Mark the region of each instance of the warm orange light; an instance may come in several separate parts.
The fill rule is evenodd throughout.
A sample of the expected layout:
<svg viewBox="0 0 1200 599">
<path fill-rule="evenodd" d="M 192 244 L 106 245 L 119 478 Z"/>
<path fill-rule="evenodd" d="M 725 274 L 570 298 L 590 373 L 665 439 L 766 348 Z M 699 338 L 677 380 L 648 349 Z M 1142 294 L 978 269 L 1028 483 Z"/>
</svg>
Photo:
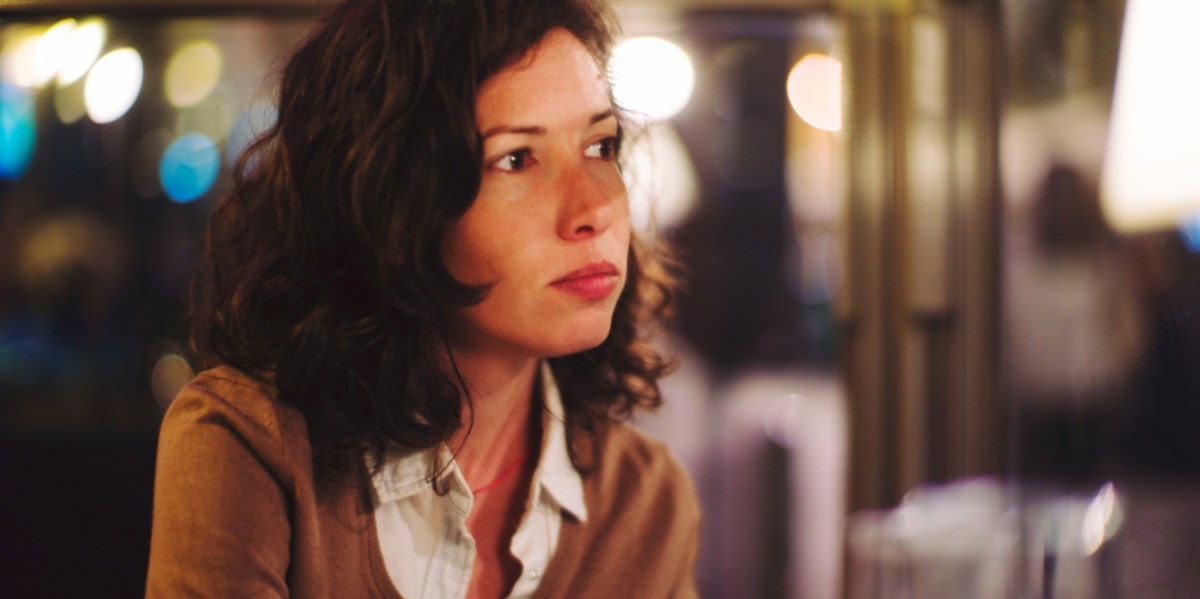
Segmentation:
<svg viewBox="0 0 1200 599">
<path fill-rule="evenodd" d="M 826 55 L 813 53 L 804 56 L 790 71 L 787 81 L 787 94 L 792 107 L 804 121 L 817 128 L 828 131 L 839 131 L 842 127 L 842 97 L 841 93 L 842 63 L 836 59 Z"/>
</svg>

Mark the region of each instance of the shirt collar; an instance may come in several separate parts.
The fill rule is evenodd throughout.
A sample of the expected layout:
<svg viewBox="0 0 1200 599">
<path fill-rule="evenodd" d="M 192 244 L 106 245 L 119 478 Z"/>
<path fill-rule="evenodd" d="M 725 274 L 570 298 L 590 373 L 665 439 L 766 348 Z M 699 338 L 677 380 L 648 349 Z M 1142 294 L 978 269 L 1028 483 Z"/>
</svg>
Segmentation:
<svg viewBox="0 0 1200 599">
<path fill-rule="evenodd" d="M 544 409 L 543 422 L 544 437 L 541 460 L 535 475 L 540 484 L 559 505 L 571 513 L 579 522 L 587 521 L 587 510 L 583 495 L 583 483 L 580 475 L 572 463 L 568 449 L 567 433 L 565 423 L 565 412 L 559 390 L 547 361 L 542 361 L 541 372 Z"/>
<path fill-rule="evenodd" d="M 401 500 L 416 494 L 429 486 L 429 475 L 435 463 L 435 458 L 442 452 L 440 463 L 450 464 L 448 453 L 444 445 L 417 451 L 401 451 L 393 445 L 388 450 L 384 457 L 383 465 L 372 475 L 371 480 L 377 505 Z M 452 466 L 441 473 L 443 479 L 455 476 L 458 467 Z"/>
<path fill-rule="evenodd" d="M 534 475 L 533 500 L 537 501 L 541 491 L 545 491 L 551 499 L 582 523 L 588 518 L 584 499 L 582 478 L 571 462 L 566 436 L 565 413 L 560 393 L 548 363 L 542 360 L 541 367 L 542 395 L 544 405 L 543 416 L 543 444 L 541 458 Z M 405 499 L 429 487 L 428 477 L 436 457 L 438 463 L 450 465 L 441 474 L 444 482 L 466 488 L 466 484 L 447 447 L 443 444 L 436 447 L 417 451 L 402 451 L 391 448 L 384 457 L 384 463 L 371 477 L 377 505 Z"/>
</svg>

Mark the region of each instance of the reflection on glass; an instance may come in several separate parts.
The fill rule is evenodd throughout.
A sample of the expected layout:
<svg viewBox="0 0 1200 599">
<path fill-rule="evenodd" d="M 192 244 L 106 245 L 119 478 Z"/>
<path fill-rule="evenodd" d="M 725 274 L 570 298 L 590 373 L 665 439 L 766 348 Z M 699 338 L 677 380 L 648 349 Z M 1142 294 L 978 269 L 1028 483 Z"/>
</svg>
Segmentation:
<svg viewBox="0 0 1200 599">
<path fill-rule="evenodd" d="M 1082 552 L 1085 557 L 1095 554 L 1105 542 L 1112 538 L 1120 528 L 1123 517 L 1123 510 L 1120 499 L 1116 491 L 1113 483 L 1110 481 L 1105 483 L 1089 505 L 1084 515 L 1082 526 Z"/>
</svg>

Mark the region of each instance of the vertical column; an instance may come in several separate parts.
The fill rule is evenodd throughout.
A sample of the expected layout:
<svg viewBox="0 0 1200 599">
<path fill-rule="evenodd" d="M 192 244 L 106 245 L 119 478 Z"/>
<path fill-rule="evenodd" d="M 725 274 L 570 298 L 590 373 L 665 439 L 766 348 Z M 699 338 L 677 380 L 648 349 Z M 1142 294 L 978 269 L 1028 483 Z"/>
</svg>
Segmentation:
<svg viewBox="0 0 1200 599">
<path fill-rule="evenodd" d="M 896 422 L 899 415 L 897 361 L 892 351 L 896 344 L 896 228 L 902 161 L 904 93 L 900 82 L 902 34 L 908 22 L 900 12 L 873 6 L 844 6 L 846 117 L 846 192 L 843 227 L 845 282 L 836 307 L 841 329 L 843 374 L 851 411 L 851 476 L 849 491 L 851 507 L 879 506 L 899 496 Z"/>
<path fill-rule="evenodd" d="M 1002 411 L 996 393 L 999 202 L 997 179 L 998 66 L 1001 58 L 997 42 L 998 14 L 994 0 L 929 2 L 844 0 L 838 6 L 844 24 L 846 75 L 846 203 L 843 237 L 847 285 L 837 305 L 843 343 L 842 363 L 851 409 L 852 453 L 851 508 L 874 507 L 896 503 L 904 492 L 920 483 L 1000 470 Z"/>
</svg>

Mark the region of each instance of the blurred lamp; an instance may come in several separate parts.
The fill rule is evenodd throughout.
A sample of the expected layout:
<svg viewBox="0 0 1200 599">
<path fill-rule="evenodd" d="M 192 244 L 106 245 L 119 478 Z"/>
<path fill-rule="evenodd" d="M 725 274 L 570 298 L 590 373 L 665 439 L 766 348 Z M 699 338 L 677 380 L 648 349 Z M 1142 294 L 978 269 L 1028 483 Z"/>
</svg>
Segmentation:
<svg viewBox="0 0 1200 599">
<path fill-rule="evenodd" d="M 694 70 L 691 60 L 685 52 L 675 44 L 660 38 L 647 36 L 628 39 L 621 42 L 614 50 L 609 66 L 611 73 L 615 102 L 623 109 L 651 121 L 666 120 L 680 111 L 689 101 L 694 85 Z"/>
<path fill-rule="evenodd" d="M 0 73 L 4 82 L 21 87 L 31 88 L 39 85 L 37 72 L 34 67 L 38 53 L 41 39 L 41 32 L 37 31 L 32 28 L 15 28 L 11 31 L 6 32 L 7 38 L 0 50 Z"/>
<path fill-rule="evenodd" d="M 1104 212 L 1110 224 L 1118 230 L 1130 233 L 1173 227 L 1200 214 L 1200 77 L 1196 76 L 1195 63 L 1200 54 L 1200 37 L 1195 30 L 1195 24 L 1200 21 L 1200 3 L 1193 0 L 1129 0 L 1126 10 L 1106 156 L 1101 181 Z"/>
<path fill-rule="evenodd" d="M 38 41 L 32 59 L 33 83 L 38 86 L 44 85 L 57 76 L 60 68 L 70 55 L 73 33 L 76 27 L 76 21 L 72 19 L 65 19 L 56 23 L 45 32 Z"/>
<path fill-rule="evenodd" d="M 106 40 L 107 34 L 106 24 L 98 19 L 90 19 L 74 27 L 67 42 L 67 50 L 61 57 L 58 66 L 58 84 L 62 86 L 69 85 L 77 81 L 87 74 L 98 58 Z"/>
<path fill-rule="evenodd" d="M 140 93 L 143 81 L 143 63 L 140 55 L 136 50 L 126 47 L 109 52 L 99 59 L 92 68 L 85 81 L 84 96 L 87 114 L 96 123 L 101 124 L 113 122 L 125 114 L 132 106 Z"/>
<path fill-rule="evenodd" d="M 828 131 L 840 131 L 842 127 L 842 99 L 841 92 L 842 64 L 836 59 L 823 54 L 813 53 L 805 56 L 793 66 L 787 79 L 786 89 L 790 104 L 797 114 L 806 122 L 816 128 Z"/>
<path fill-rule="evenodd" d="M 679 224 L 693 208 L 698 194 L 698 176 L 688 151 L 677 131 L 667 123 L 661 123 L 633 137 L 627 149 L 622 149 L 626 164 L 622 171 L 629 195 L 630 217 L 635 229 L 645 232 L 673 227 Z"/>
</svg>

